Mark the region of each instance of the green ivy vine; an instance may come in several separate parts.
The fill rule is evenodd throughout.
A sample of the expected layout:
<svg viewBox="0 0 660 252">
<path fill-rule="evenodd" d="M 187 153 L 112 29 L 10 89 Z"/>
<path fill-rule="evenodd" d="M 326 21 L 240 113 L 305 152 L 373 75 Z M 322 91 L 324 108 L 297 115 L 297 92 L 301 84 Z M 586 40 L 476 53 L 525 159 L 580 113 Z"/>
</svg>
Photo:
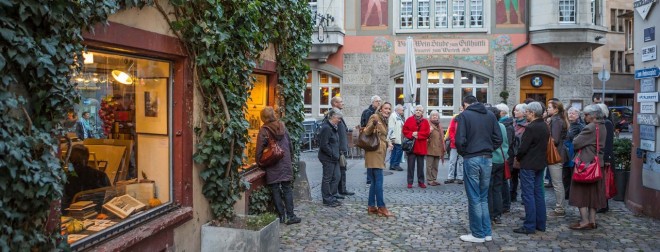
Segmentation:
<svg viewBox="0 0 660 252">
<path fill-rule="evenodd" d="M 276 213 L 276 209 L 273 201 L 272 200 L 272 192 L 270 186 L 264 186 L 259 189 L 251 193 L 249 199 L 249 204 L 248 215 L 257 215 L 267 213 Z"/>
<path fill-rule="evenodd" d="M 200 174 L 204 182 L 202 192 L 209 201 L 214 215 L 220 219 L 231 219 L 234 215 L 233 205 L 240 197 L 240 193 L 250 186 L 242 180 L 237 170 L 243 166 L 243 155 L 248 139 L 248 123 L 244 115 L 247 100 L 253 87 L 251 74 L 259 62 L 260 54 L 270 45 L 276 45 L 279 78 L 278 93 L 282 99 L 277 103 L 286 115 L 284 121 L 290 129 L 292 141 L 297 141 L 302 131 L 302 95 L 305 85 L 304 79 L 308 69 L 304 64 L 311 40 L 311 27 L 306 2 L 300 1 L 257 0 L 209 1 L 192 1 L 172 0 L 175 20 L 170 21 L 171 28 L 183 42 L 193 62 L 193 80 L 201 93 L 203 124 L 194 130 L 199 138 L 194 156 L 195 162 L 206 167 Z M 157 4 L 158 8 L 166 18 L 170 14 Z"/>
</svg>

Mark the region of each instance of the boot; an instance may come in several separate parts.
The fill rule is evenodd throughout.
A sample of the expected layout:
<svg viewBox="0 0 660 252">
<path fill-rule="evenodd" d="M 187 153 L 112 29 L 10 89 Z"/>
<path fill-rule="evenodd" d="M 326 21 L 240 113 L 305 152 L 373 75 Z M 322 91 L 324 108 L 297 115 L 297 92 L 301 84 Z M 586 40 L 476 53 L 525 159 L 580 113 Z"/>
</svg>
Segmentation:
<svg viewBox="0 0 660 252">
<path fill-rule="evenodd" d="M 379 216 L 386 217 L 394 217 L 396 216 L 385 207 L 378 207 L 378 208 L 377 212 Z"/>
<path fill-rule="evenodd" d="M 368 209 L 368 214 L 378 214 L 378 208 L 376 207 L 369 206 Z"/>
</svg>

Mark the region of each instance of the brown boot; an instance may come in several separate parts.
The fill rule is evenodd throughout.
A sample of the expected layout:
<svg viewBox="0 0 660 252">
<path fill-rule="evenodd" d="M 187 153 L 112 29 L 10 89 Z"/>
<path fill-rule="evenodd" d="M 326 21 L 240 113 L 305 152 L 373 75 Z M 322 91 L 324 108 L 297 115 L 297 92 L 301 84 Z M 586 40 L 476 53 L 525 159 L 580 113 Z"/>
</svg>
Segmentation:
<svg viewBox="0 0 660 252">
<path fill-rule="evenodd" d="M 368 209 L 368 214 L 378 214 L 378 208 L 376 207 L 369 206 Z"/>
<path fill-rule="evenodd" d="M 394 217 L 396 216 L 385 207 L 378 207 L 378 215 L 384 217 Z"/>
</svg>

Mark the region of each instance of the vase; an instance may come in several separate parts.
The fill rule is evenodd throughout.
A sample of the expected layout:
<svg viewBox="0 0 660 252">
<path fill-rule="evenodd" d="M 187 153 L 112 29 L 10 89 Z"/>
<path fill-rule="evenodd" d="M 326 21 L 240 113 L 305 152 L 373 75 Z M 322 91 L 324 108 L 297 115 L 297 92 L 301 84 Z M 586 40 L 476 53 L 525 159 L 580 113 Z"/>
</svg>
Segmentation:
<svg viewBox="0 0 660 252">
<path fill-rule="evenodd" d="M 628 180 L 630 175 L 630 171 L 628 170 L 623 170 L 618 169 L 614 170 L 614 176 L 617 189 L 617 193 L 614 197 L 613 199 L 617 201 L 624 201 Z"/>
<path fill-rule="evenodd" d="M 208 223 L 202 226 L 201 235 L 201 252 L 222 251 L 237 251 L 272 252 L 279 251 L 280 244 L 279 225 L 279 219 L 275 217 L 275 220 L 257 231 L 217 226 L 213 226 Z"/>
</svg>

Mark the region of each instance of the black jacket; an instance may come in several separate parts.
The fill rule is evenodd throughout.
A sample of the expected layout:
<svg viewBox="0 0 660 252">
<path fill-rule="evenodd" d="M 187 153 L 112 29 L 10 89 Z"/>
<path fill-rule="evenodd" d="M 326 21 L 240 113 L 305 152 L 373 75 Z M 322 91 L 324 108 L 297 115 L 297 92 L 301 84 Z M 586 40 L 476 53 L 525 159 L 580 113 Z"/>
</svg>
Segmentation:
<svg viewBox="0 0 660 252">
<path fill-rule="evenodd" d="M 516 158 L 520 161 L 521 169 L 536 170 L 542 170 L 547 166 L 546 153 L 549 136 L 549 130 L 547 125 L 541 117 L 528 124 L 522 137 L 521 143 Z"/>
<path fill-rule="evenodd" d="M 503 141 L 499 124 L 494 114 L 488 111 L 482 103 L 475 103 L 467 107 L 467 109 L 456 117 L 457 123 L 457 129 L 455 139 L 456 148 L 459 154 L 464 158 L 476 157 L 482 155 L 492 157 L 492 153 L 495 149 L 499 148 Z"/>
<path fill-rule="evenodd" d="M 337 130 L 339 142 L 339 145 L 340 153 L 346 155 L 348 151 L 347 139 L 348 129 L 343 117 L 341 120 L 337 126 Z M 322 125 L 324 125 L 328 120 L 327 112 L 324 117 Z"/>
<path fill-rule="evenodd" d="M 376 109 L 371 105 L 369 105 L 369 107 L 363 111 L 361 116 L 360 127 L 366 127 L 367 124 L 370 117 L 375 113 Z"/>
<path fill-rule="evenodd" d="M 603 158 L 604 162 L 609 163 L 614 162 L 613 145 L 614 129 L 614 125 L 610 119 L 606 118 L 604 121 L 605 123 L 605 127 L 607 131 L 607 136 L 605 140 L 605 145 L 602 151 L 603 153 Z"/>
<path fill-rule="evenodd" d="M 339 151 L 339 143 L 337 126 L 332 125 L 328 120 L 322 126 L 320 130 L 319 137 L 319 148 L 318 157 L 320 161 L 337 162 L 339 159 L 340 152 Z"/>
<path fill-rule="evenodd" d="M 275 121 L 264 125 L 260 128 L 257 138 L 256 160 L 260 160 L 264 150 L 268 145 L 268 137 L 274 137 L 278 145 L 284 152 L 284 157 L 270 167 L 262 167 L 266 172 L 266 183 L 271 184 L 293 180 L 293 174 L 291 152 L 292 147 L 290 138 L 287 129 L 283 122 L 279 121 Z"/>
<path fill-rule="evenodd" d="M 509 145 L 508 152 L 508 157 L 507 161 L 508 161 L 510 166 L 512 166 L 514 157 L 515 156 L 514 152 L 513 143 L 515 135 L 515 130 L 513 124 L 513 120 L 512 118 L 507 116 L 508 117 L 501 118 L 500 121 L 505 127 L 507 135 L 506 137 L 508 141 Z"/>
</svg>

